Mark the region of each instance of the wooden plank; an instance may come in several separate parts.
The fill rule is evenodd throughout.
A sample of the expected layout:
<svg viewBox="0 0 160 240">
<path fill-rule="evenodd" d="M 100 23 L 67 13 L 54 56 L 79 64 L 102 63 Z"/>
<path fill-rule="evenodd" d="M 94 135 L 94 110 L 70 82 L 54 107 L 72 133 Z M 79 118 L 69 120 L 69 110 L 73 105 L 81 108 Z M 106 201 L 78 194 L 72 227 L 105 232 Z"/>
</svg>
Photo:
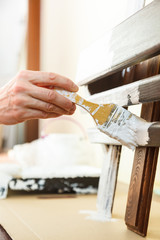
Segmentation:
<svg viewBox="0 0 160 240">
<path fill-rule="evenodd" d="M 79 65 L 78 63 L 77 82 L 81 85 L 88 84 L 94 81 L 98 81 L 98 80 L 121 70 L 127 67 L 149 58 L 156 55 L 160 52 L 160 13 L 160 1 L 156 0 L 117 26 L 109 32 L 105 33 L 103 37 L 99 39 L 89 47 L 83 51 L 80 56 Z"/>
<path fill-rule="evenodd" d="M 114 139 L 111 138 L 105 134 L 101 132 L 96 128 L 91 128 L 87 130 L 88 135 L 89 139 L 92 143 L 101 143 L 109 145 L 121 145 L 121 143 L 120 143 Z M 140 146 L 155 147 L 160 147 L 160 122 L 155 122 L 149 127 L 148 132 L 149 136 L 149 140 L 147 144 Z"/>
<path fill-rule="evenodd" d="M 95 94 L 89 97 L 88 100 L 93 102 L 102 104 L 109 103 L 113 103 L 122 106 L 128 106 L 143 103 L 155 101 L 159 101 L 160 99 L 160 74 L 158 74 L 158 75 L 141 80 L 122 86 L 118 87 L 114 89 Z"/>
<path fill-rule="evenodd" d="M 27 69 L 36 71 L 40 69 L 40 0 L 29 0 L 28 3 L 28 38 L 27 42 L 28 44 L 27 49 L 28 47 L 27 54 Z M 30 142 L 38 138 L 38 120 L 30 120 L 25 123 L 25 140 L 26 142 Z"/>
<path fill-rule="evenodd" d="M 119 165 L 120 158 L 121 148 L 120 146 L 110 146 L 104 145 L 105 157 L 102 168 L 101 176 L 100 177 L 98 190 L 97 203 L 97 209 L 99 214 L 106 214 L 104 215 L 108 218 L 111 218 L 112 211 L 114 200 L 115 192 L 117 181 L 117 177 Z"/>
<path fill-rule="evenodd" d="M 117 141 L 116 140 L 111 138 L 105 134 L 101 132 L 96 128 L 91 128 L 87 129 L 87 131 L 88 137 L 90 141 L 90 142 L 95 143 L 100 143 L 108 145 L 121 145 L 121 143 Z"/>
<path fill-rule="evenodd" d="M 129 189 L 127 205 L 126 212 L 125 220 L 128 228 L 134 231 L 143 236 L 145 236 L 147 232 L 148 223 L 152 194 L 153 187 L 155 174 L 158 155 L 158 148 L 153 147 L 151 148 L 137 148 L 135 154 L 131 180 Z M 157 103 L 154 105 L 151 103 L 144 106 L 143 105 L 142 114 L 147 111 L 151 113 L 151 115 L 156 114 L 156 115 L 160 114 L 159 107 L 160 109 L 160 103 Z M 150 109 L 150 111 L 147 110 Z"/>
<path fill-rule="evenodd" d="M 155 176 L 158 153 L 159 148 L 155 147 L 151 147 L 147 148 L 143 147 L 138 147 L 136 150 L 135 155 L 132 172 L 128 196 L 125 219 L 127 225 L 129 229 L 143 236 L 146 236 L 147 232 L 149 216 L 152 196 L 154 180 Z M 151 103 L 143 104 L 142 109 L 141 117 L 142 117 L 148 121 L 160 121 L 160 101 L 155 103 Z M 147 76 L 155 75 L 160 72 L 160 62 L 158 58 L 154 60 L 156 61 L 152 61 L 144 68 Z"/>
</svg>

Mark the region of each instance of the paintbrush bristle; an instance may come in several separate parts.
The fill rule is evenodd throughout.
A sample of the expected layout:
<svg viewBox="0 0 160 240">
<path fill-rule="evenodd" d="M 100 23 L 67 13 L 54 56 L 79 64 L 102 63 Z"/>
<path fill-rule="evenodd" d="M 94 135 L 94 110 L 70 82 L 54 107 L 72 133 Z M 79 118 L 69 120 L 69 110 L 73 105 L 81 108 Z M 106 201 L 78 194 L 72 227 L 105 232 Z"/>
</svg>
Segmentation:
<svg viewBox="0 0 160 240">
<path fill-rule="evenodd" d="M 149 123 L 133 114 L 127 110 L 122 107 L 114 105 L 116 106 L 113 112 L 111 113 L 106 122 L 101 125 L 97 123 L 97 126 L 99 130 L 113 138 L 117 140 L 124 145 L 133 150 L 139 145 L 146 145 L 149 139 L 148 132 L 148 128 L 150 127 L 151 123 Z"/>
</svg>

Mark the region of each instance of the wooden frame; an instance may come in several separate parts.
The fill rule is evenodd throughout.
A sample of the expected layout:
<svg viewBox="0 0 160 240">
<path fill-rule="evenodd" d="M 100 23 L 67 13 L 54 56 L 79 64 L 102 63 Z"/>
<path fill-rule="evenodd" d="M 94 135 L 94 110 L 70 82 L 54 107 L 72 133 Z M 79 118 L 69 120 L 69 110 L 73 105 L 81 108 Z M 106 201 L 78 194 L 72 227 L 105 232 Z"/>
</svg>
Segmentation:
<svg viewBox="0 0 160 240">
<path fill-rule="evenodd" d="M 27 46 L 27 69 L 32 70 L 36 70 L 34 71 L 40 70 L 40 0 L 28 0 L 28 27 Z M 30 142 L 38 138 L 38 120 L 30 120 L 25 123 L 25 140 L 26 142 Z"/>
<path fill-rule="evenodd" d="M 160 34 L 159 30 L 160 26 L 160 1 L 156 0 L 141 10 L 116 27 L 110 32 L 105 34 L 102 38 L 98 40 L 82 53 L 79 64 L 77 79 L 79 85 L 87 85 L 90 93 L 95 94 L 88 99 L 100 103 L 116 103 L 124 106 L 128 106 L 134 104 L 143 103 L 141 117 L 149 121 L 160 121 L 160 97 L 159 93 L 160 87 L 159 83 L 160 65 L 160 56 L 157 55 L 160 53 Z M 152 196 L 154 179 L 155 175 L 158 153 L 158 147 L 160 144 L 160 140 L 158 132 L 160 128 L 160 124 L 156 123 L 149 129 L 151 141 L 147 144 L 154 147 L 137 147 L 135 154 L 131 180 L 129 189 L 125 220 L 127 227 L 131 230 L 146 237 Z M 108 138 L 106 143 L 103 138 L 95 139 L 93 132 L 92 131 L 93 141 L 103 143 L 112 144 Z M 118 89 L 109 90 L 116 87 Z M 130 82 L 136 82 L 131 84 L 129 85 Z M 116 94 L 116 98 L 112 96 Z M 122 85 L 126 86 L 120 87 Z M 135 93 L 137 94 L 135 98 Z"/>
<path fill-rule="evenodd" d="M 153 188 L 157 162 L 158 156 L 158 152 L 159 148 L 155 147 L 149 148 L 144 147 L 142 148 L 140 147 L 136 149 L 131 178 L 129 190 L 128 194 L 128 198 L 125 217 L 125 221 L 128 228 L 133 231 L 139 234 L 139 235 L 146 236 L 147 232 L 149 216 L 151 204 Z M 141 116 L 148 121 L 160 121 L 160 102 L 152 103 L 154 102 L 143 105 L 142 109 Z M 160 73 L 160 56 L 151 60 L 150 60 L 147 66 L 145 71 L 148 76 L 154 75 Z"/>
</svg>

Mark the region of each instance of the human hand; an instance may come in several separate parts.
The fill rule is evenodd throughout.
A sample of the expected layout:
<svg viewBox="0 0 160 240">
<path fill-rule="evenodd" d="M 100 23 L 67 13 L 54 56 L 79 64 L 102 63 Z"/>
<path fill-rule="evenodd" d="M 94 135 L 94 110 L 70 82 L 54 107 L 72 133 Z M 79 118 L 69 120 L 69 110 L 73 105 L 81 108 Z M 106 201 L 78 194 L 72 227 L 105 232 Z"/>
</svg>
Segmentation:
<svg viewBox="0 0 160 240">
<path fill-rule="evenodd" d="M 53 118 L 58 117 L 65 114 L 68 115 L 73 114 L 76 108 L 75 104 L 68 99 L 62 96 L 55 91 L 54 92 L 54 87 L 56 87 L 75 92 L 78 91 L 78 87 L 72 81 L 67 78 L 54 73 L 36 71 L 32 71 L 24 70 L 19 73 L 8 83 L 0 89 L 0 123 L 8 125 L 15 124 L 31 119 L 36 119 L 43 118 L 41 119 L 49 118 Z"/>
</svg>

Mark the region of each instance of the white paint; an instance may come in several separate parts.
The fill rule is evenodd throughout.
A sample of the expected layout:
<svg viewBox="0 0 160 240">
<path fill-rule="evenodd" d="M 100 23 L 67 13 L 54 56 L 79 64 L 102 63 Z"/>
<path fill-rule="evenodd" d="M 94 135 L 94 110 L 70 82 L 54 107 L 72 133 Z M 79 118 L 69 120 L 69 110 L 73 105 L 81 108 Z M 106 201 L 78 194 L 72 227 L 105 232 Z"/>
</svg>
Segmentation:
<svg viewBox="0 0 160 240">
<path fill-rule="evenodd" d="M 118 141 L 114 139 L 109 137 L 109 136 L 104 133 L 100 131 L 96 128 L 89 128 L 87 132 L 88 133 L 88 137 L 90 141 L 90 142 L 95 143 L 101 143 L 111 145 L 120 145 L 122 144 Z"/>
<path fill-rule="evenodd" d="M 114 113 L 110 117 L 109 121 L 102 125 L 98 125 L 98 129 L 103 132 L 119 141 L 120 142 L 124 145 L 134 150 L 136 146 L 140 145 L 144 146 L 148 143 L 149 139 L 148 128 L 154 123 L 149 123 L 133 114 L 121 107 L 117 107 Z"/>
<path fill-rule="evenodd" d="M 10 179 L 11 181 L 11 176 L 10 175 L 6 173 L 0 172 L 0 199 L 2 199 L 6 198 L 8 191 L 8 186 Z"/>
<path fill-rule="evenodd" d="M 80 210 L 80 212 L 78 213 L 83 214 L 89 215 L 85 217 L 87 218 L 85 219 L 93 220 L 93 221 L 108 222 L 115 222 L 119 220 L 117 219 L 112 218 L 109 216 L 107 216 L 103 214 L 98 213 L 97 211 L 85 210 Z"/>
<path fill-rule="evenodd" d="M 110 90 L 95 94 L 87 98 L 87 100 L 94 102 L 94 103 L 105 104 L 113 103 L 118 105 L 121 106 L 127 106 L 131 104 L 128 104 L 128 102 L 129 98 L 132 104 L 138 104 L 139 102 L 139 97 L 140 93 L 139 90 L 139 86 L 137 86 L 137 83 L 133 83 L 135 84 L 130 84 L 115 88 L 115 89 Z"/>
<path fill-rule="evenodd" d="M 95 188 L 92 186 L 88 186 L 87 188 L 73 187 L 73 189 L 76 193 L 81 194 L 96 194 L 97 192 L 97 188 Z M 72 187 L 72 184 L 71 185 Z"/>
</svg>

